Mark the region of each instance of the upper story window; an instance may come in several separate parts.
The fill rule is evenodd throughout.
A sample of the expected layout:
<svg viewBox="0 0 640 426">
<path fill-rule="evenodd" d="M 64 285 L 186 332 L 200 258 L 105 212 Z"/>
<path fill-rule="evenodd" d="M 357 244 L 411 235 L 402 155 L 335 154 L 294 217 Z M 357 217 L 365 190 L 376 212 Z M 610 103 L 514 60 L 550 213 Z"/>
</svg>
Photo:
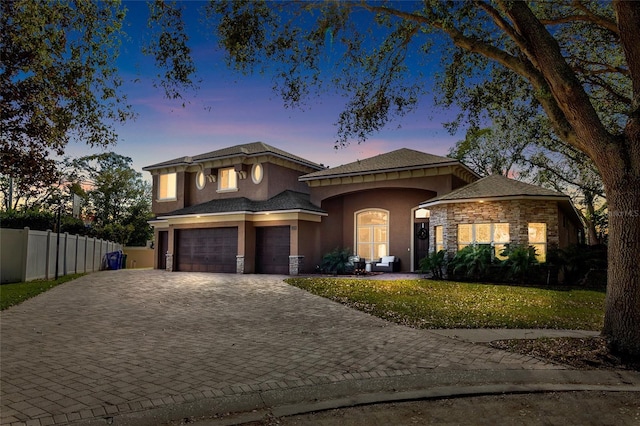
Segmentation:
<svg viewBox="0 0 640 426">
<path fill-rule="evenodd" d="M 200 190 L 204 188 L 206 184 L 206 179 L 205 175 L 203 171 L 199 171 L 196 175 L 196 187 Z"/>
<path fill-rule="evenodd" d="M 254 184 L 258 184 L 262 181 L 264 172 L 263 170 L 263 166 L 261 164 L 257 163 L 252 166 L 251 173 L 251 177 Z"/>
<path fill-rule="evenodd" d="M 162 201 L 169 200 L 175 200 L 177 197 L 177 177 L 176 173 L 167 173 L 163 174 L 160 174 L 158 178 L 158 200 Z"/>
<path fill-rule="evenodd" d="M 237 191 L 237 174 L 234 167 L 230 167 L 232 168 L 219 169 L 218 176 L 218 191 Z"/>
</svg>

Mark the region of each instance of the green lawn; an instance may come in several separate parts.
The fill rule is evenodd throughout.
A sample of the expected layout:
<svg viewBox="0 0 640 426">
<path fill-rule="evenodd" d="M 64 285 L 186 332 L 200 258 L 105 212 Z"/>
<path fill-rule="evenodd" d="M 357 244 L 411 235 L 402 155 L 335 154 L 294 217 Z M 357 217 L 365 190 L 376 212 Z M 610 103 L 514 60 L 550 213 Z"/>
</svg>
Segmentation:
<svg viewBox="0 0 640 426">
<path fill-rule="evenodd" d="M 418 328 L 538 328 L 600 330 L 603 324 L 605 294 L 599 291 L 585 290 L 556 290 L 527 287 L 425 280 L 398 280 L 390 281 L 342 278 L 312 278 L 287 278 L 287 283 L 390 321 Z"/>
<path fill-rule="evenodd" d="M 70 281 L 85 274 L 72 274 L 70 275 L 63 276 L 55 280 L 41 280 L 0 285 L 0 310 L 4 310 L 11 306 L 16 305 L 24 301 L 63 283 Z"/>
</svg>

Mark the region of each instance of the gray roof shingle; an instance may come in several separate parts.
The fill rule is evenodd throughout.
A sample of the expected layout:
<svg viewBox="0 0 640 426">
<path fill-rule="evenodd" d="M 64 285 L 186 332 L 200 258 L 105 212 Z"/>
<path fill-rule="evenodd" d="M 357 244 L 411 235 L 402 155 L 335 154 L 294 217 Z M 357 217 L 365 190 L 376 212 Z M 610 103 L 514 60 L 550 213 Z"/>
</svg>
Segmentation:
<svg viewBox="0 0 640 426">
<path fill-rule="evenodd" d="M 305 166 L 320 170 L 324 168 L 323 166 L 269 145 L 262 142 L 253 142 L 251 143 L 238 145 L 209 152 L 190 157 L 182 157 L 148 166 L 144 167 L 143 170 L 151 170 L 164 167 L 187 164 L 199 163 L 211 160 L 233 157 L 249 157 L 259 155 L 271 154 L 298 163 L 304 164 Z"/>
<path fill-rule="evenodd" d="M 456 160 L 451 158 L 439 156 L 405 148 L 394 151 L 332 168 L 319 171 L 304 175 L 299 179 L 302 181 L 328 177 L 360 174 L 396 170 L 406 170 L 448 164 L 461 164 Z"/>
<path fill-rule="evenodd" d="M 251 200 L 245 197 L 212 200 L 207 202 L 180 209 L 167 213 L 159 215 L 159 218 L 165 217 L 191 215 L 243 212 L 253 212 L 251 213 L 296 210 L 301 210 L 319 213 L 326 213 L 325 211 L 311 203 L 309 194 L 286 190 L 268 200 L 258 201 Z"/>
<path fill-rule="evenodd" d="M 567 199 L 570 197 L 562 193 L 534 185 L 511 179 L 501 175 L 491 175 L 478 180 L 463 187 L 441 196 L 427 201 L 427 205 L 445 201 L 461 201 L 469 199 L 488 198 L 515 197 L 517 196 L 530 197 L 555 197 Z"/>
</svg>

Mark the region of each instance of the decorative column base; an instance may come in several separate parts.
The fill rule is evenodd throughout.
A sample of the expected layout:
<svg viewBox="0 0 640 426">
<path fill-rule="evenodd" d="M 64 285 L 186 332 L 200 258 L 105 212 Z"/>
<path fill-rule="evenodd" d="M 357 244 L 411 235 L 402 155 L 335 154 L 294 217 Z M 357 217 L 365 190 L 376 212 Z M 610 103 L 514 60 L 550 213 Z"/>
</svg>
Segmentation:
<svg viewBox="0 0 640 426">
<path fill-rule="evenodd" d="M 304 256 L 289 256 L 289 275 L 300 275 L 298 274 L 302 271 L 304 264 Z"/>
<path fill-rule="evenodd" d="M 244 255 L 237 255 L 236 258 L 236 273 L 239 274 L 244 274 L 245 263 L 245 259 Z"/>
<path fill-rule="evenodd" d="M 173 254 L 171 253 L 166 253 L 166 271 L 170 271 L 169 272 L 173 271 Z"/>
</svg>

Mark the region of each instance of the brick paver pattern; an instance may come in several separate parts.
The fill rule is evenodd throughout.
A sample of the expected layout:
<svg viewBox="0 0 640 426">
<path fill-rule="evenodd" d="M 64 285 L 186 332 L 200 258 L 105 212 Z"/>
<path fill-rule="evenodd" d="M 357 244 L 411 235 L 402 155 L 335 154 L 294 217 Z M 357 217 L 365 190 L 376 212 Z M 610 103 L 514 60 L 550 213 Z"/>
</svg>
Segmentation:
<svg viewBox="0 0 640 426">
<path fill-rule="evenodd" d="M 432 370 L 456 370 L 553 369 L 562 368 L 536 359 L 442 337 L 428 331 L 396 325 L 308 293 L 283 282 L 283 276 L 190 273 L 172 273 L 154 270 L 120 270 L 95 273 L 65 284 L 1 313 L 0 394 L 1 424 L 60 424 L 88 418 L 100 418 L 172 404 L 220 396 L 336 382 L 344 380 L 405 375 Z"/>
</svg>

